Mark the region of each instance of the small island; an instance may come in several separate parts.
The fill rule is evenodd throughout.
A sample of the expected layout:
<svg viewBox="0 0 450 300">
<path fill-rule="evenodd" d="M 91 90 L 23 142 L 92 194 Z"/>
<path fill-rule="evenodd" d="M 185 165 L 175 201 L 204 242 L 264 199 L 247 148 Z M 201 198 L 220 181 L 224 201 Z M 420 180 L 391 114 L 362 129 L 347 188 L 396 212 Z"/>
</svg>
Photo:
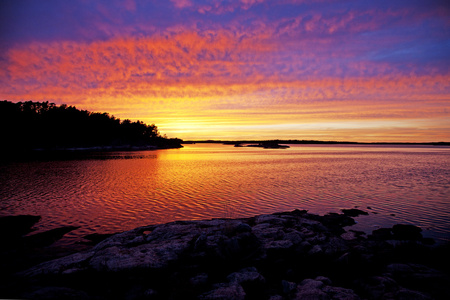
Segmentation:
<svg viewBox="0 0 450 300">
<path fill-rule="evenodd" d="M 236 147 L 257 147 L 267 149 L 283 149 L 290 148 L 290 146 L 286 145 L 281 145 L 274 141 L 267 141 L 265 142 L 260 142 L 256 144 L 249 144 L 244 146 L 242 143 L 237 143 L 233 146 Z"/>
</svg>

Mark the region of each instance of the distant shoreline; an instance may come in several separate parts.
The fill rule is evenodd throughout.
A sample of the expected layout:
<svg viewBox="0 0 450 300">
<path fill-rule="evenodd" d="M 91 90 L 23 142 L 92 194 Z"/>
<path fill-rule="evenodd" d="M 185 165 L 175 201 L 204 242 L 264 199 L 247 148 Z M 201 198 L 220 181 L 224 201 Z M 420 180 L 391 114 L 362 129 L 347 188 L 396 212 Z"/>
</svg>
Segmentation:
<svg viewBox="0 0 450 300">
<path fill-rule="evenodd" d="M 182 141 L 181 144 L 211 143 L 217 143 L 230 145 L 237 144 L 255 144 L 267 142 L 270 142 L 286 144 L 331 144 L 370 145 L 418 145 L 441 146 L 450 146 L 450 142 L 361 142 L 339 141 L 328 141 L 306 140 L 287 140 L 275 139 L 273 140 L 190 140 Z"/>
<path fill-rule="evenodd" d="M 109 146 L 79 147 L 62 147 L 46 149 L 29 149 L 21 151 L 10 151 L 6 149 L 1 150 L 0 161 L 19 161 L 42 160 L 56 160 L 63 159 L 61 160 L 72 159 L 89 159 L 93 158 L 98 159 L 100 158 L 98 154 L 105 153 L 120 152 L 149 151 L 169 149 L 178 149 L 184 147 L 179 143 L 172 143 L 174 144 L 156 145 L 131 145 Z"/>
</svg>

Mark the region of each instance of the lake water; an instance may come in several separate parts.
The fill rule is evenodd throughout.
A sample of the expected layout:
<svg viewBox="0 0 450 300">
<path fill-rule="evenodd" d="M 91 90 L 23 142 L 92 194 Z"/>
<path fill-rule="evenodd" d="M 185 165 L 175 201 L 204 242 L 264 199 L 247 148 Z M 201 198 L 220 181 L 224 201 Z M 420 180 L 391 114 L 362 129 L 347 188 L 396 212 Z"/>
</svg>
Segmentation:
<svg viewBox="0 0 450 300">
<path fill-rule="evenodd" d="M 450 148 L 429 146 L 347 145 L 293 145 L 288 149 L 236 148 L 231 145 L 211 144 L 195 144 L 176 149 L 136 152 L 99 153 L 87 158 L 54 161 L 4 162 L 0 164 L 0 215 L 34 214 L 43 217 L 36 227 L 37 232 L 67 225 L 82 226 L 65 236 L 66 241 L 78 240 L 81 236 L 92 233 L 112 233 L 131 229 L 140 226 L 179 220 L 190 220 L 231 217 L 244 217 L 296 209 L 306 209 L 313 213 L 322 214 L 357 207 L 369 212 L 369 216 L 356 217 L 358 224 L 353 228 L 369 232 L 380 227 L 385 227 L 400 223 L 418 225 L 424 229 L 424 235 L 441 240 L 450 240 Z"/>
</svg>

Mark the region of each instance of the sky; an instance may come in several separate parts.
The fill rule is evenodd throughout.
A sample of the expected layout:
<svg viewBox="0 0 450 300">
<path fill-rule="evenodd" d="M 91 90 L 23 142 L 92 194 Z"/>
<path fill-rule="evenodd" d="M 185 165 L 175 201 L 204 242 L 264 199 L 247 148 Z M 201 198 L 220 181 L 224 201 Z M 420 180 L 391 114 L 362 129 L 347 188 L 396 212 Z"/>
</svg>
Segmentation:
<svg viewBox="0 0 450 300">
<path fill-rule="evenodd" d="M 14 102 L 31 100 L 73 105 L 80 109 L 98 112 L 107 112 L 121 119 L 141 120 L 149 124 L 155 123 L 162 134 L 187 140 L 285 139 L 375 142 L 425 142 L 450 141 L 450 2 L 443 0 L 332 1 L 328 0 L 169 0 L 108 0 L 100 1 L 78 0 L 1 0 L 0 5 L 0 99 Z"/>
</svg>

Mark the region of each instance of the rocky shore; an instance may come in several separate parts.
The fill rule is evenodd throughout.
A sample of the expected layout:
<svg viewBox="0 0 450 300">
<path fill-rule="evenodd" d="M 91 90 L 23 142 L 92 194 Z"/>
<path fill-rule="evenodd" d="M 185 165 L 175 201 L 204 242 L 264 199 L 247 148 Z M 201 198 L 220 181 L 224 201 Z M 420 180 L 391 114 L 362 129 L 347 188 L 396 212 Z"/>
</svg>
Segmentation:
<svg viewBox="0 0 450 300">
<path fill-rule="evenodd" d="M 201 221 L 180 221 L 157 225 L 146 226 L 109 236 L 96 235 L 88 237 L 94 244 L 72 254 L 51 252 L 48 244 L 74 228 L 68 227 L 43 234 L 39 237 L 25 236 L 38 217 L 26 216 L 0 218 L 0 229 L 5 242 L 1 247 L 1 270 L 0 298 L 55 299 L 267 299 L 275 300 L 288 299 L 450 299 L 450 283 L 448 255 L 449 245 L 433 245 L 433 241 L 422 237 L 420 228 L 410 225 L 400 225 L 376 230 L 370 235 L 350 230 L 346 231 L 344 227 L 354 224 L 354 217 L 366 212 L 353 209 L 321 216 L 298 210 L 239 219 L 217 219 Z"/>
</svg>

